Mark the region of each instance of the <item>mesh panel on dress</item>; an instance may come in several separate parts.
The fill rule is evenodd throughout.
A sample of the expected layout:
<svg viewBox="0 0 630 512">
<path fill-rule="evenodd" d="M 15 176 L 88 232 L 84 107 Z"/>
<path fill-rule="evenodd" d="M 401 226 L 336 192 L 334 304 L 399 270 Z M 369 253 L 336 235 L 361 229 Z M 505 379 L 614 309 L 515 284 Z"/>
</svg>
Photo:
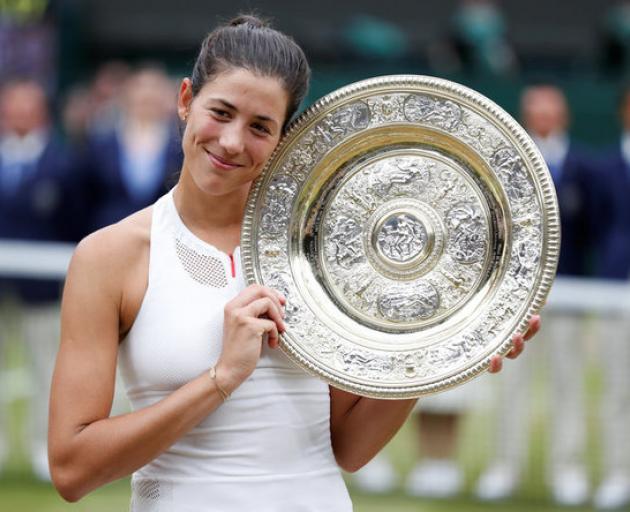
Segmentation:
<svg viewBox="0 0 630 512">
<path fill-rule="evenodd" d="M 172 490 L 171 485 L 167 482 L 160 482 L 159 480 L 145 479 L 132 479 L 132 497 L 130 505 L 130 512 L 170 512 L 174 510 L 172 506 Z"/>
<path fill-rule="evenodd" d="M 180 240 L 175 238 L 176 247 L 176 251 L 180 261 L 187 272 L 193 279 L 203 285 L 221 288 L 227 286 L 226 270 L 222 262 L 216 257 L 198 253 L 198 252 L 187 246 Z"/>
<path fill-rule="evenodd" d="M 135 490 L 137 497 L 144 500 L 154 501 L 160 499 L 160 485 L 159 481 L 155 480 L 142 480 L 137 482 L 135 486 Z"/>
</svg>

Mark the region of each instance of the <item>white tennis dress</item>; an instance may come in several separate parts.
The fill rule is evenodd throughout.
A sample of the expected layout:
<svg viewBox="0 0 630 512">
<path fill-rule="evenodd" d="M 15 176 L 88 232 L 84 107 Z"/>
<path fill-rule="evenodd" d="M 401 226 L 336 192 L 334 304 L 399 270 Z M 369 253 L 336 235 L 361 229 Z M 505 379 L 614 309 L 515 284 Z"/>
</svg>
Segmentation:
<svg viewBox="0 0 630 512">
<path fill-rule="evenodd" d="M 330 436 L 330 401 L 327 384 L 305 373 L 286 358 L 282 352 L 264 346 L 261 359 L 252 375 L 219 407 L 157 458 L 133 474 L 131 512 L 349 512 L 352 505 L 332 452 Z M 153 209 L 148 287 L 135 323 L 120 348 L 119 363 L 129 399 L 135 410 L 150 406 L 207 370 L 216 363 L 221 352 L 224 305 L 245 287 L 240 264 L 240 250 L 229 256 L 199 239 L 188 230 L 177 213 L 172 192 L 159 199 Z"/>
</svg>

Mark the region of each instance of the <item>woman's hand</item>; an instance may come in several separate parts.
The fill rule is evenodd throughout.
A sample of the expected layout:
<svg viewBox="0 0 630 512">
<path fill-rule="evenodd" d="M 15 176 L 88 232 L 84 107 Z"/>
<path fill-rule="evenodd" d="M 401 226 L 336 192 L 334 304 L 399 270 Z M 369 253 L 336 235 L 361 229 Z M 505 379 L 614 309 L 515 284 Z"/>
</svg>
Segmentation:
<svg viewBox="0 0 630 512">
<path fill-rule="evenodd" d="M 523 334 L 519 333 L 515 334 L 512 339 L 512 343 L 513 347 L 511 351 L 504 356 L 510 359 L 515 359 L 521 354 L 524 349 L 525 342 L 532 338 L 540 329 L 541 320 L 539 315 L 533 315 L 530 320 L 527 331 Z M 492 357 L 490 362 L 489 373 L 496 373 L 502 370 L 503 362 L 503 357 L 496 355 Z"/>
<path fill-rule="evenodd" d="M 261 354 L 263 339 L 267 336 L 268 343 L 270 348 L 277 348 L 279 341 L 279 334 L 285 331 L 284 316 L 284 306 L 287 300 L 280 293 L 270 288 L 259 285 L 250 285 L 224 307 L 224 329 L 222 353 L 216 366 L 217 379 L 223 389 L 230 393 L 249 377 L 255 368 Z"/>
</svg>

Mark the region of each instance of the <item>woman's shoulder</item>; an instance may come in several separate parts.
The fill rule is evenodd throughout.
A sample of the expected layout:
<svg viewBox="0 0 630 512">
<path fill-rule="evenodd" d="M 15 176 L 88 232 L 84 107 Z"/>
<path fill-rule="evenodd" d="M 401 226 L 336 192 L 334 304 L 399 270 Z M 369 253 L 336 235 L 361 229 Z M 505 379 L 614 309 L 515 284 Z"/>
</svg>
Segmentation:
<svg viewBox="0 0 630 512">
<path fill-rule="evenodd" d="M 116 223 L 98 230 L 84 238 L 76 247 L 70 267 L 77 266 L 111 276 L 123 274 L 134 267 L 134 263 L 147 258 L 150 245 L 151 223 L 153 206 L 150 206 L 131 215 Z"/>
</svg>

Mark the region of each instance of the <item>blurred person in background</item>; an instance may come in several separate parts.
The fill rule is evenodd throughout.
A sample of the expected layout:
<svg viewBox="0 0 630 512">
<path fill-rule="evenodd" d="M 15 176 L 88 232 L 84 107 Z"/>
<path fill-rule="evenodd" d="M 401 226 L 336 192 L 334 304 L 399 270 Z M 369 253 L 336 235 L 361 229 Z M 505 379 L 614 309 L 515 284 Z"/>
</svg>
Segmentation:
<svg viewBox="0 0 630 512">
<path fill-rule="evenodd" d="M 76 147 L 81 147 L 85 144 L 94 112 L 89 88 L 82 85 L 76 85 L 71 87 L 65 95 L 62 103 L 61 116 L 61 123 L 63 132 L 69 143 Z"/>
<path fill-rule="evenodd" d="M 119 116 L 111 130 L 90 135 L 84 155 L 84 174 L 91 212 L 87 232 L 116 222 L 153 202 L 167 190 L 166 183 L 181 167 L 182 156 L 173 104 L 176 94 L 171 81 L 161 68 L 147 66 L 136 70 L 128 77 L 121 91 Z"/>
<path fill-rule="evenodd" d="M 344 23 L 344 29 L 342 33 L 342 44 L 350 52 L 351 58 L 369 59 L 372 63 L 375 59 L 394 60 L 403 57 L 407 54 L 409 46 L 407 34 L 393 22 L 363 13 L 357 13 Z"/>
<path fill-rule="evenodd" d="M 418 460 L 407 477 L 405 488 L 408 495 L 435 499 L 452 498 L 462 492 L 465 482 L 465 476 L 458 460 L 462 428 L 467 414 L 487 397 L 486 391 L 487 379 L 483 376 L 465 385 L 436 394 L 428 396 L 418 402 L 415 419 L 419 447 Z"/>
<path fill-rule="evenodd" d="M 612 6 L 606 11 L 602 29 L 602 57 L 601 61 L 605 72 L 616 75 L 627 75 L 630 70 L 630 1 L 624 0 Z"/>
<path fill-rule="evenodd" d="M 121 101 L 131 70 L 126 62 L 113 60 L 103 64 L 97 69 L 89 87 L 90 115 L 88 126 L 88 132 L 96 136 L 110 133 L 118 127 L 123 107 Z"/>
<path fill-rule="evenodd" d="M 515 54 L 506 36 L 506 25 L 505 18 L 494 0 L 462 0 L 456 11 L 451 24 L 451 42 L 460 65 L 463 69 L 474 72 L 494 74 L 499 75 L 509 73 L 516 69 L 517 63 Z"/>
<path fill-rule="evenodd" d="M 452 498 L 460 492 L 464 483 L 463 474 L 456 460 L 461 421 L 462 399 L 468 395 L 470 388 L 466 387 L 459 387 L 436 395 L 430 396 L 418 403 L 416 414 L 414 418 L 420 457 L 407 477 L 405 489 L 410 496 L 432 498 Z"/>
<path fill-rule="evenodd" d="M 65 135 L 75 146 L 82 146 L 91 137 L 107 136 L 116 130 L 121 120 L 123 106 L 121 102 L 124 88 L 131 71 L 129 67 L 125 62 L 114 60 L 102 64 L 96 71 L 89 84 L 76 84 L 70 87 L 66 93 L 63 102 L 61 116 L 61 121 Z"/>
<path fill-rule="evenodd" d="M 521 95 L 522 123 L 535 142 L 547 164 L 556 188 L 560 212 L 562 241 L 558 272 L 559 276 L 585 277 L 591 273 L 592 259 L 596 244 L 597 218 L 601 195 L 597 187 L 601 181 L 594 173 L 591 159 L 569 138 L 569 112 L 566 99 L 562 91 L 553 85 L 542 84 L 526 88 Z M 541 334 L 544 341 L 540 346 L 550 351 L 547 359 L 550 370 L 549 458 L 547 462 L 548 480 L 554 500 L 561 505 L 576 505 L 584 503 L 589 498 L 589 483 L 584 459 L 586 443 L 586 423 L 584 387 L 585 368 L 584 353 L 583 319 L 578 313 L 550 311 Z M 476 493 L 482 500 L 497 500 L 511 496 L 519 484 L 527 455 L 531 424 L 530 397 L 533 390 L 532 374 L 535 366 L 531 354 L 516 363 L 513 370 L 504 374 L 498 386 L 500 396 L 495 437 L 496 453 L 493 461 L 478 481 Z"/>
<path fill-rule="evenodd" d="M 630 504 L 630 446 L 627 433 L 630 426 L 630 319 L 626 316 L 613 316 L 602 320 L 601 347 L 604 387 L 601 397 L 601 415 L 602 479 L 594 497 L 594 504 L 601 509 L 621 508 Z M 628 282 L 630 271 L 630 87 L 622 93 L 619 111 L 623 131 L 618 143 L 604 154 L 599 164 L 602 181 L 606 188 L 605 202 L 606 212 L 598 220 L 603 228 L 607 228 L 599 253 L 596 272 L 599 278 Z"/>
<path fill-rule="evenodd" d="M 417 445 L 416 449 L 418 459 L 406 478 L 404 488 L 406 493 L 411 496 L 435 499 L 444 499 L 454 497 L 462 491 L 465 481 L 465 476 L 458 460 L 460 435 L 466 413 L 481 399 L 485 398 L 485 376 L 463 386 L 423 397 L 415 407 L 412 421 Z M 382 452 L 354 475 L 353 482 L 362 491 L 370 493 L 385 493 L 394 490 L 398 483 L 398 478 L 386 452 Z"/>
<path fill-rule="evenodd" d="M 71 240 L 74 236 L 72 202 L 69 198 L 73 193 L 73 184 L 77 179 L 71 156 L 52 131 L 46 96 L 41 84 L 29 79 L 16 79 L 5 84 L 0 90 L 0 238 L 30 241 L 48 241 Z M 49 479 L 47 455 L 46 428 L 48 412 L 48 398 L 54 361 L 58 344 L 60 284 L 57 280 L 10 278 L 0 274 L 0 355 L 9 337 L 25 342 L 31 364 L 32 393 L 27 431 L 32 468 L 37 477 L 44 480 Z M 6 433 L 0 429 L 0 437 Z"/>
</svg>

